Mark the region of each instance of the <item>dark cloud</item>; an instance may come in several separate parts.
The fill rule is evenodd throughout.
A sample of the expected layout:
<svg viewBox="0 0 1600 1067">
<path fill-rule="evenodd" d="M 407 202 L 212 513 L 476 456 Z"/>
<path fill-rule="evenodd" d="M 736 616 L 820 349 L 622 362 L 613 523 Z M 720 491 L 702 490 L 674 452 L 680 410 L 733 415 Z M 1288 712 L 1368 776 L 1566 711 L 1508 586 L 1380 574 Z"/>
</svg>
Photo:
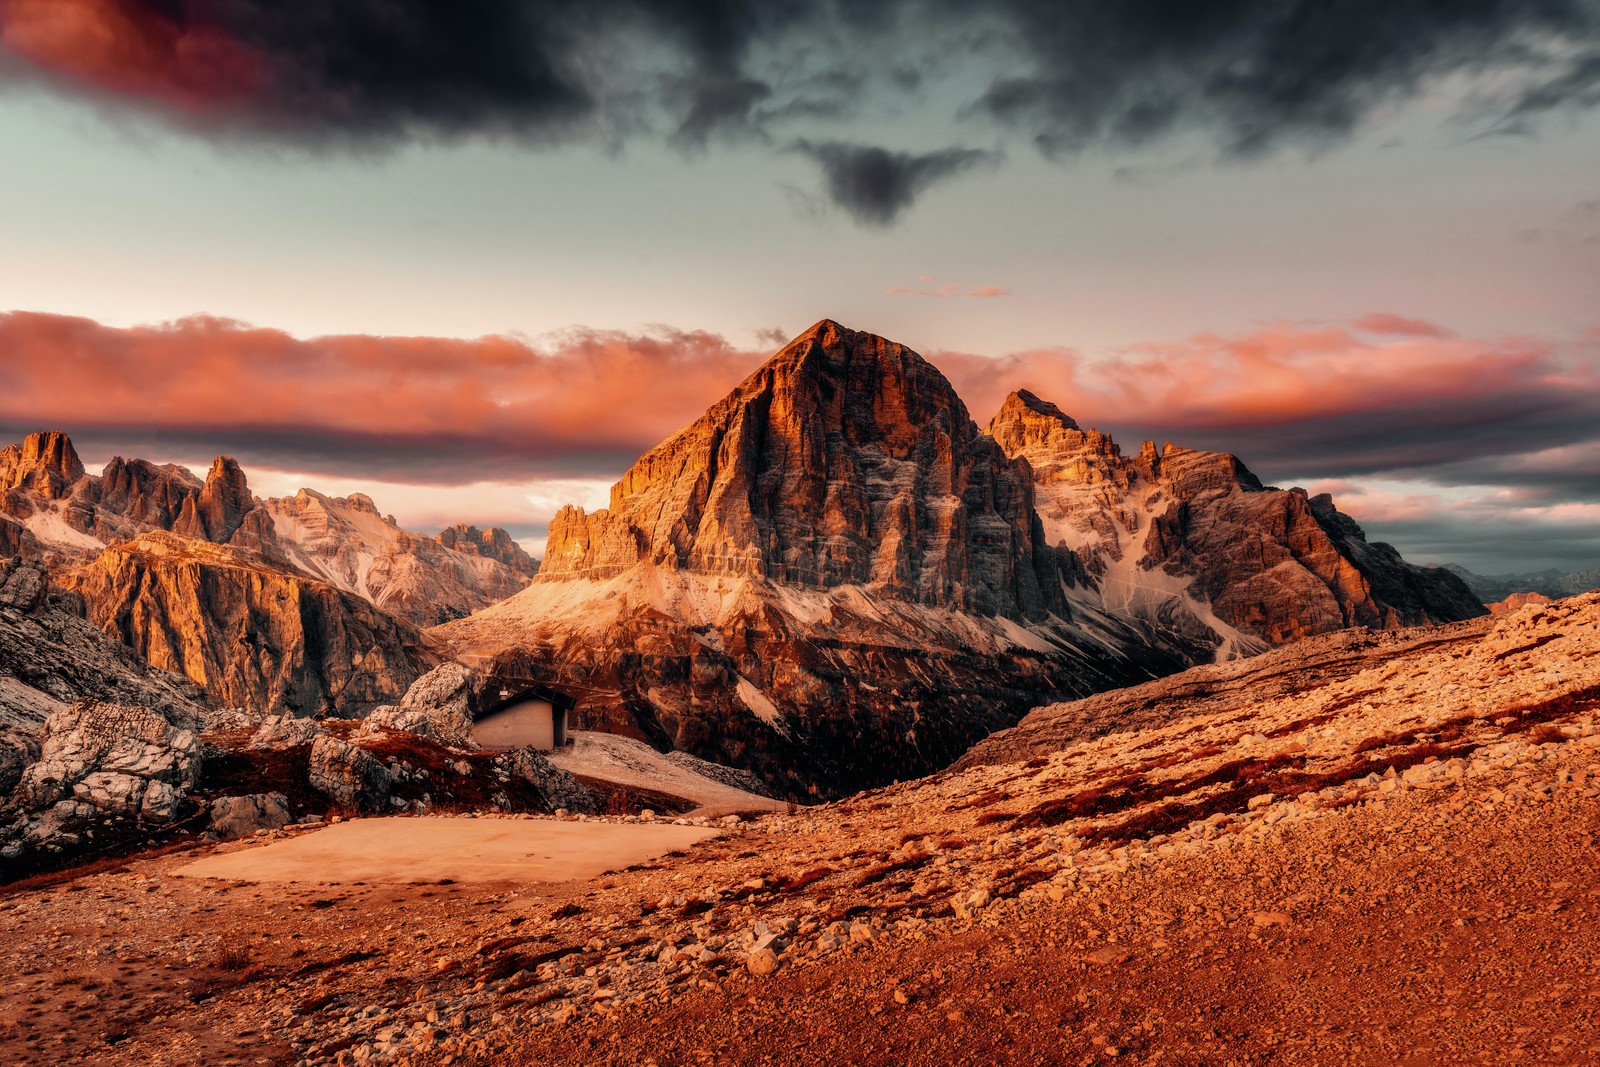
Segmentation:
<svg viewBox="0 0 1600 1067">
<path fill-rule="evenodd" d="M 830 199 L 860 223 L 879 226 L 890 226 L 929 186 L 983 164 L 998 162 L 998 153 L 974 149 L 952 148 L 921 154 L 893 151 L 880 147 L 831 142 L 816 144 L 802 140 L 794 143 L 794 150 L 815 160 L 821 168 Z"/>
<path fill-rule="evenodd" d="M 1600 9 L 1592 0 L 1242 0 L 1128 0 L 1122 3 L 1013 1 L 990 5 L 1010 30 L 1009 47 L 1028 57 L 1030 69 L 996 79 L 979 102 L 980 111 L 1031 134 L 1046 154 L 1068 154 L 1101 143 L 1135 146 L 1185 128 L 1207 131 L 1228 155 L 1254 155 L 1287 140 L 1321 141 L 1346 136 L 1378 107 L 1406 100 L 1447 74 L 1511 71 L 1519 75 L 1523 90 L 1501 101 L 1500 114 L 1507 120 L 1568 105 L 1593 105 L 1600 73 Z"/>
<path fill-rule="evenodd" d="M 757 105 L 771 97 L 772 89 L 763 82 L 741 77 L 713 77 L 701 79 L 680 89 L 690 102 L 673 138 L 674 142 L 681 147 L 696 149 L 704 148 L 712 134 L 720 130 L 750 130 L 753 112 Z"/>
<path fill-rule="evenodd" d="M 989 85 L 964 113 L 1025 134 L 1050 156 L 1098 145 L 1136 146 L 1179 131 L 1201 130 L 1230 155 L 1259 153 L 1287 140 L 1321 141 L 1347 135 L 1378 108 L 1406 101 L 1447 74 L 1501 74 L 1490 127 L 1525 130 L 1543 112 L 1600 103 L 1600 2 L 1589 0 L 891 0 L 871 5 L 824 0 L 478 0 L 53 0 L 49 3 L 0 4 L 0 81 L 32 80 L 89 92 L 107 106 L 142 106 L 185 128 L 220 137 L 364 150 L 414 140 L 505 139 L 533 145 L 654 137 L 696 151 L 724 132 L 779 147 L 795 139 L 772 128 L 798 123 L 836 203 L 869 226 L 891 223 L 927 185 L 989 157 L 959 148 L 923 154 L 857 146 L 864 130 L 851 124 L 877 104 L 881 115 L 934 106 L 930 84 L 990 69 Z"/>
</svg>

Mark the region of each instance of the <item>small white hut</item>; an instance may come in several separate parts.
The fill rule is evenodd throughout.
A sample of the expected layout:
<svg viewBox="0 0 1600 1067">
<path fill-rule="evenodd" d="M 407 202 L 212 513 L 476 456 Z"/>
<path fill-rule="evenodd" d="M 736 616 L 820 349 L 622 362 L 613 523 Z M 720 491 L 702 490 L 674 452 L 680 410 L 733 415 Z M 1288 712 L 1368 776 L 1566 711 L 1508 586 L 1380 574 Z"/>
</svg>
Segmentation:
<svg viewBox="0 0 1600 1067">
<path fill-rule="evenodd" d="M 497 702 L 490 705 L 477 717 L 472 730 L 472 739 L 484 749 L 505 750 L 529 747 L 542 751 L 551 751 L 568 743 L 568 716 L 575 704 L 574 698 L 544 685 L 502 687 Z"/>
</svg>

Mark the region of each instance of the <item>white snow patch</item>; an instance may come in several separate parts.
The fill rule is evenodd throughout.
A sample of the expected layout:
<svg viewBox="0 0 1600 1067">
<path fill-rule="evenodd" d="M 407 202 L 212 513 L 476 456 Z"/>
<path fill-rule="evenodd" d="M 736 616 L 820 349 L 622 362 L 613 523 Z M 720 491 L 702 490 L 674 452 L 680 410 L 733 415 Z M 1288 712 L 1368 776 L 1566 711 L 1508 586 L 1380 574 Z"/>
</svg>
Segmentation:
<svg viewBox="0 0 1600 1067">
<path fill-rule="evenodd" d="M 98 552 L 105 547 L 104 542 L 67 524 L 62 515 L 63 503 L 57 503 L 47 510 L 38 511 L 26 518 L 23 523 L 32 534 L 45 544 L 75 552 Z"/>
<path fill-rule="evenodd" d="M 778 732 L 786 736 L 790 732 L 781 712 L 762 691 L 746 678 L 740 675 L 737 682 L 736 691 L 739 697 L 757 718 L 766 723 Z"/>
</svg>

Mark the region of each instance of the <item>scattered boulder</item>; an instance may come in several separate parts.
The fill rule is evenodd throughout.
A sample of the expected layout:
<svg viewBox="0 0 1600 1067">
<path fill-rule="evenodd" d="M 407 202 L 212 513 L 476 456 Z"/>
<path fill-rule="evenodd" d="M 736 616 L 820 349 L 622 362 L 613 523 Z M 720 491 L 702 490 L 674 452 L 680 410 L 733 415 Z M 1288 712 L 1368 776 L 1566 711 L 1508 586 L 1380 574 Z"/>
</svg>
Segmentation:
<svg viewBox="0 0 1600 1067">
<path fill-rule="evenodd" d="M 552 764 L 542 753 L 530 748 L 508 751 L 495 758 L 497 768 L 533 787 L 539 793 L 545 810 L 565 809 L 575 812 L 594 812 L 597 808 L 596 798 L 576 777 Z"/>
<path fill-rule="evenodd" d="M 476 671 L 457 662 L 447 662 L 417 679 L 406 692 L 399 707 L 399 711 L 421 713 L 428 721 L 432 731 L 429 735 L 443 743 L 457 746 L 472 747 L 471 734 L 475 716 L 479 678 Z"/>
<path fill-rule="evenodd" d="M 251 738 L 250 747 L 260 749 L 287 748 L 310 743 L 323 734 L 323 729 L 316 720 L 298 717 L 286 712 L 279 716 L 265 720 Z"/>
<path fill-rule="evenodd" d="M 372 740 L 380 738 L 385 730 L 403 732 L 425 737 L 434 737 L 434 722 L 425 711 L 414 708 L 409 709 L 386 705 L 375 709 L 365 718 L 357 735 L 357 740 Z"/>
<path fill-rule="evenodd" d="M 210 829 L 221 837 L 250 836 L 260 830 L 277 830 L 291 822 L 287 799 L 282 793 L 274 793 L 219 797 L 212 801 L 210 808 Z"/>
<path fill-rule="evenodd" d="M 183 794 L 196 785 L 201 769 L 201 748 L 195 731 L 186 723 L 177 723 L 158 711 L 115 704 L 84 701 L 60 710 L 47 720 L 38 761 L 24 771 L 17 787 L 24 805 L 38 811 L 69 797 L 107 813 L 139 814 L 158 819 L 171 819 Z"/>
<path fill-rule="evenodd" d="M 310 787 L 328 796 L 335 804 L 348 808 L 377 811 L 384 809 L 392 784 L 392 778 L 383 764 L 367 751 L 330 735 L 322 734 L 314 740 L 310 753 L 308 773 Z"/>
</svg>

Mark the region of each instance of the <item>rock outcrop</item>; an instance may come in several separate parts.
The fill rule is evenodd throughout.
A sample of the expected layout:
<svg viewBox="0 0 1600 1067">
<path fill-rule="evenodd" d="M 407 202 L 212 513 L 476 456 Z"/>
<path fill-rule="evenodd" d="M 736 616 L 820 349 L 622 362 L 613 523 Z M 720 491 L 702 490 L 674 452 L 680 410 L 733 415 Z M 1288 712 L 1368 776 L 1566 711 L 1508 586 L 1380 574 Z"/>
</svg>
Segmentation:
<svg viewBox="0 0 1600 1067">
<path fill-rule="evenodd" d="M 186 498 L 177 520 L 173 523 L 172 533 L 217 543 L 228 543 L 241 526 L 247 513 L 257 504 L 248 487 L 245 474 L 233 457 L 219 456 L 213 464 L 198 495 Z"/>
<path fill-rule="evenodd" d="M 477 747 L 470 741 L 473 725 L 483 705 L 482 694 L 484 679 L 475 671 L 457 662 L 446 662 L 416 680 L 407 691 L 394 715 L 396 721 L 405 716 L 420 717 L 427 725 L 425 730 L 409 728 L 411 732 L 423 732 L 447 745 Z"/>
<path fill-rule="evenodd" d="M 1534 592 L 1519 592 L 1509 594 L 1502 600 L 1487 606 L 1492 614 L 1498 616 L 1513 613 L 1530 606 L 1541 606 L 1553 603 L 1553 599 L 1540 593 Z"/>
<path fill-rule="evenodd" d="M 545 755 L 531 749 L 524 748 L 501 754 L 495 758 L 495 765 L 509 777 L 520 782 L 534 791 L 545 810 L 552 811 L 563 809 L 573 812 L 594 812 L 597 806 L 594 794 L 571 774 L 553 765 Z"/>
<path fill-rule="evenodd" d="M 760 578 L 798 588 L 862 587 L 875 595 L 978 614 L 1039 618 L 1062 607 L 1055 566 L 1040 536 L 1028 471 L 979 432 L 950 384 L 938 370 L 904 346 L 824 320 L 800 336 L 696 422 L 641 457 L 612 489 L 610 508 L 591 515 L 569 505 L 555 515 L 538 581 L 611 578 L 640 563 L 711 576 Z"/>
<path fill-rule="evenodd" d="M 262 830 L 278 830 L 292 822 L 287 797 L 281 793 L 273 793 L 218 797 L 212 801 L 209 808 L 209 829 L 220 837 L 251 836 Z"/>
<path fill-rule="evenodd" d="M 533 577 L 538 571 L 539 561 L 530 556 L 504 529 L 496 527 L 485 530 L 461 522 L 444 530 L 434 538 L 450 550 L 492 559 L 527 577 Z"/>
<path fill-rule="evenodd" d="M 1064 568 L 1081 598 L 1095 599 L 1107 610 L 1194 632 L 1212 631 L 1216 644 L 1232 652 L 1249 651 L 1254 640 L 1274 645 L 1352 626 L 1391 628 L 1457 620 L 1483 614 L 1483 607 L 1461 582 L 1440 570 L 1409 565 L 1389 545 L 1367 542 L 1361 528 L 1323 495 L 1264 487 L 1236 456 L 1146 442 L 1136 456 L 1124 456 L 1112 438 L 1096 430 L 1083 430 L 1057 407 L 1025 391 L 1010 395 L 987 429 L 1009 456 L 1026 459 L 1034 471 L 1037 506 L 1048 538 L 1065 558 Z"/>
<path fill-rule="evenodd" d="M 249 740 L 249 747 L 263 749 L 287 749 L 309 744 L 325 732 L 318 721 L 297 716 L 287 711 L 263 720 Z"/>
<path fill-rule="evenodd" d="M 416 631 L 355 596 L 305 576 L 276 567 L 254 552 L 153 532 L 104 550 L 93 562 L 63 575 L 63 584 L 86 600 L 89 620 L 139 653 L 149 664 L 186 675 L 221 704 L 312 714 L 356 715 L 399 698 L 430 662 Z"/>
<path fill-rule="evenodd" d="M 310 749 L 308 778 L 310 786 L 327 797 L 334 804 L 349 810 L 380 811 L 385 808 L 394 780 L 382 762 L 361 747 L 330 735 L 316 737 Z"/>
<path fill-rule="evenodd" d="M 0 491 L 22 489 L 30 491 L 47 500 L 63 499 L 86 473 L 84 467 L 68 436 L 58 430 L 29 435 L 23 442 L 0 449 Z"/>
<path fill-rule="evenodd" d="M 194 722 L 178 720 L 149 709 L 86 701 L 58 711 L 46 722 L 39 759 L 23 772 L 17 791 L 25 808 L 39 812 L 65 802 L 104 813 L 136 816 L 159 821 L 173 819 L 186 792 L 194 787 L 200 774 L 201 754 Z"/>
</svg>

